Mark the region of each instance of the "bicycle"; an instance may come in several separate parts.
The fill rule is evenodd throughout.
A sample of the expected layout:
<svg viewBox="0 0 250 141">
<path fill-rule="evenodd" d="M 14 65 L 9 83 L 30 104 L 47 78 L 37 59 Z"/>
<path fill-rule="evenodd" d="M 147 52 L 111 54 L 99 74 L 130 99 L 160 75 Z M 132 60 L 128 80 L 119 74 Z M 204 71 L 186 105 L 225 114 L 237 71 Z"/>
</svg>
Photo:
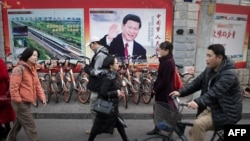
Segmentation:
<svg viewBox="0 0 250 141">
<path fill-rule="evenodd" d="M 176 64 L 176 66 L 178 70 L 178 71 L 183 83 L 183 85 L 185 85 L 191 82 L 193 82 L 191 81 L 195 78 L 194 73 L 194 65 L 193 67 L 193 71 L 191 72 L 183 72 L 182 74 L 181 69 L 185 68 L 183 67 L 185 66 Z"/>
<path fill-rule="evenodd" d="M 120 58 L 122 61 L 120 67 L 121 68 L 119 72 L 121 80 L 121 85 L 122 83 L 121 89 L 124 93 L 126 95 L 119 100 L 122 100 L 123 102 L 123 104 L 126 109 L 128 106 L 128 104 L 127 104 L 130 97 L 133 97 L 133 102 L 136 104 L 138 104 L 140 99 L 139 100 L 140 96 L 139 92 L 140 88 L 140 83 L 138 79 L 135 74 L 135 71 L 136 73 L 137 69 L 135 69 L 135 65 L 134 64 L 131 68 L 129 68 L 129 64 L 126 64 L 125 59 L 126 58 Z M 128 59 L 128 63 L 130 60 L 133 56 L 129 56 Z M 136 61 L 133 63 L 136 64 L 134 63 L 142 56 L 137 56 Z M 131 74 L 130 72 L 131 70 Z"/>
<path fill-rule="evenodd" d="M 59 100 L 59 96 L 62 95 L 64 96 L 64 100 L 65 102 L 69 101 L 69 96 L 71 95 L 73 88 L 72 90 L 71 82 L 66 80 L 68 79 L 65 76 L 65 72 L 68 64 L 69 58 L 67 58 L 63 60 L 58 60 L 58 62 L 57 62 L 59 66 L 59 71 L 56 75 L 57 85 L 58 90 L 56 94 L 56 102 L 57 104 Z"/>
<path fill-rule="evenodd" d="M 178 97 L 174 97 L 174 101 L 175 101 L 177 107 L 176 109 L 171 106 L 167 103 L 159 102 L 155 102 L 154 107 L 154 122 L 158 129 L 160 130 L 157 135 L 152 135 L 142 140 L 145 141 L 180 141 L 178 140 L 184 141 L 188 141 L 188 137 L 184 134 L 185 132 L 186 127 L 192 127 L 194 123 L 188 122 L 186 122 L 182 121 L 181 116 L 182 118 L 182 112 L 184 107 L 187 106 L 187 103 L 181 103 Z M 216 141 L 224 141 L 223 130 L 219 130 L 221 131 L 214 131 L 212 136 L 210 141 L 214 141 L 216 138 Z"/>
<path fill-rule="evenodd" d="M 63 90 L 64 101 L 67 103 L 69 103 L 70 100 L 73 92 L 73 89 L 77 89 L 76 87 L 76 83 L 74 74 L 73 69 L 77 66 L 79 61 L 75 62 L 77 63 L 70 62 L 71 58 L 67 58 L 66 60 L 68 60 L 64 65 L 64 74 L 63 73 L 63 72 L 60 73 L 64 75 L 62 75 L 60 75 L 61 80 L 63 77 L 64 81 Z"/>
<path fill-rule="evenodd" d="M 76 77 L 76 86 L 75 90 L 76 90 L 78 95 L 78 99 L 80 102 L 80 103 L 84 104 L 88 102 L 90 98 L 91 93 L 90 90 L 87 89 L 87 84 L 89 80 L 88 77 L 87 73 L 84 72 L 84 70 L 80 70 L 79 74 Z M 85 64 L 89 64 L 90 60 L 90 58 L 83 56 L 78 56 L 82 58 L 81 62 L 80 60 L 79 62 Z M 87 59 L 88 63 L 86 61 Z"/>
<path fill-rule="evenodd" d="M 51 96 L 54 95 L 55 95 L 55 102 L 58 103 L 58 95 L 59 89 L 57 83 L 57 78 L 56 76 L 59 71 L 58 66 L 57 68 L 58 64 L 57 65 L 58 61 L 58 58 L 52 58 L 57 60 L 53 60 L 53 65 L 52 63 L 52 59 L 48 60 L 50 61 L 45 62 L 45 69 L 43 69 L 47 72 L 43 77 L 42 79 L 41 77 L 41 84 L 44 90 L 44 92 L 46 96 L 46 102 L 49 103 L 51 99 Z"/>
<path fill-rule="evenodd" d="M 157 70 L 155 69 L 151 69 L 150 70 L 149 65 L 148 63 L 147 67 L 142 68 L 141 71 L 140 76 L 141 92 L 140 94 L 142 99 L 145 104 L 149 104 L 151 102 L 152 96 L 151 97 L 153 89 L 155 81 L 156 81 L 157 75 Z"/>
</svg>

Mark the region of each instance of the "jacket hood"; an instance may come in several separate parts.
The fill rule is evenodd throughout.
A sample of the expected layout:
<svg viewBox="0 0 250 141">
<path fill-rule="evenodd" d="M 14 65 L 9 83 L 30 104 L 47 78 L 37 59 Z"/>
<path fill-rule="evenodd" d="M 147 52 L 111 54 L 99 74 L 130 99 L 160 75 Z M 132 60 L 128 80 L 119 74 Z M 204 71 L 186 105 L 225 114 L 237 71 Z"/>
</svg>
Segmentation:
<svg viewBox="0 0 250 141">
<path fill-rule="evenodd" d="M 103 46 L 99 47 L 97 50 L 97 52 L 100 51 L 106 52 L 108 55 L 109 52 L 107 48 Z"/>
<path fill-rule="evenodd" d="M 27 68 L 31 69 L 32 70 L 32 66 L 31 66 L 27 63 L 24 61 L 20 61 L 16 64 L 21 65 L 22 65 L 26 67 Z M 36 68 L 36 63 L 33 67 Z"/>
<path fill-rule="evenodd" d="M 235 69 L 235 63 L 231 58 L 227 57 L 225 57 L 225 58 L 222 63 L 221 63 L 218 71 L 221 72 L 219 71 L 230 69 Z"/>
</svg>

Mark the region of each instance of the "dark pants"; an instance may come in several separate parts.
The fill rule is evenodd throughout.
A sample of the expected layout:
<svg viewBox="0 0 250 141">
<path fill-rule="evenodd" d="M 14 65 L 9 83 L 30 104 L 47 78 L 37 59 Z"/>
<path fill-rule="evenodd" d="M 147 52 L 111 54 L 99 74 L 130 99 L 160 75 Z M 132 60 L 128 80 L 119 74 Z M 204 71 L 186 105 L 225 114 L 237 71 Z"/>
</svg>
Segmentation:
<svg viewBox="0 0 250 141">
<path fill-rule="evenodd" d="M 116 123 L 116 127 L 118 131 L 121 136 L 123 141 L 127 141 L 128 140 L 125 130 L 124 125 L 122 125 L 122 123 L 117 120 Z M 98 127 L 93 126 L 89 137 L 88 141 L 94 141 L 95 137 L 99 134 L 98 129 Z"/>
</svg>

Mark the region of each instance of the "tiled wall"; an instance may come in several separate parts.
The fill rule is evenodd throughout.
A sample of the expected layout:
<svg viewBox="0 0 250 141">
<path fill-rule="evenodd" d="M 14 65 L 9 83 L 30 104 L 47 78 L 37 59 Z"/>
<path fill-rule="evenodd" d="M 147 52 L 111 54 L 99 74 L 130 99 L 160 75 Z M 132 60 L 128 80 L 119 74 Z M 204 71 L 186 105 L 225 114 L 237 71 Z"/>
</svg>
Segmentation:
<svg viewBox="0 0 250 141">
<path fill-rule="evenodd" d="M 193 2 L 185 2 L 182 0 L 176 0 L 174 15 L 174 21 L 173 38 L 174 52 L 174 56 L 176 64 L 181 64 L 185 66 L 191 66 L 195 64 L 196 47 L 197 43 L 196 42 L 197 33 L 198 19 L 198 15 L 199 5 Z"/>
</svg>

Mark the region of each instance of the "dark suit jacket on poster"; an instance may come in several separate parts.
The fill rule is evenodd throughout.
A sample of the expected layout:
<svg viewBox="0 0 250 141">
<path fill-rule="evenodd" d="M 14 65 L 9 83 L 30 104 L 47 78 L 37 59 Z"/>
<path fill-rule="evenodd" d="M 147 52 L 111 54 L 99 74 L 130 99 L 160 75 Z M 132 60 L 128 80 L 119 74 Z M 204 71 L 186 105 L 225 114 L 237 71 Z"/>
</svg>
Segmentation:
<svg viewBox="0 0 250 141">
<path fill-rule="evenodd" d="M 117 35 L 118 36 L 114 38 L 109 47 L 106 42 L 106 37 L 107 35 L 104 36 L 100 41 L 102 45 L 106 47 L 109 51 L 109 53 L 115 55 L 118 59 L 124 57 L 124 44 L 122 39 L 122 35 L 121 33 Z M 146 49 L 140 44 L 134 40 L 133 52 L 133 56 L 132 60 L 134 61 L 135 60 L 137 56 L 141 55 L 141 56 L 140 60 L 144 62 L 148 61 L 147 60 L 146 53 Z"/>
</svg>

